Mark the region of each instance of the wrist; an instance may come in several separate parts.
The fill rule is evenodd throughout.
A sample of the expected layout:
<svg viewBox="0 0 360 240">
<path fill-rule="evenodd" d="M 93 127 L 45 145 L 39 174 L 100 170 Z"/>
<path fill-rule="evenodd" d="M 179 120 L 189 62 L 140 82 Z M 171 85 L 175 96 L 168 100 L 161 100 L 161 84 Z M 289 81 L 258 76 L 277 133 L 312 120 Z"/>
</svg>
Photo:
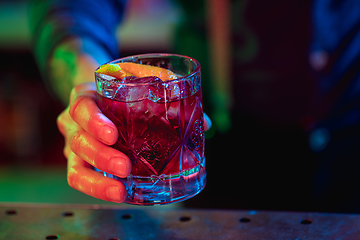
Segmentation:
<svg viewBox="0 0 360 240">
<path fill-rule="evenodd" d="M 75 38 L 69 38 L 61 42 L 53 51 L 48 62 L 48 80 L 55 95 L 66 105 L 68 104 L 71 89 L 77 85 L 87 82 L 94 82 L 94 71 L 99 65 L 99 61 L 96 59 L 103 60 L 108 57 L 105 53 L 101 54 L 101 49 L 97 50 L 97 55 L 95 56 L 86 51 L 91 46 L 90 41 L 86 40 L 86 45 L 82 39 L 74 37 Z"/>
</svg>

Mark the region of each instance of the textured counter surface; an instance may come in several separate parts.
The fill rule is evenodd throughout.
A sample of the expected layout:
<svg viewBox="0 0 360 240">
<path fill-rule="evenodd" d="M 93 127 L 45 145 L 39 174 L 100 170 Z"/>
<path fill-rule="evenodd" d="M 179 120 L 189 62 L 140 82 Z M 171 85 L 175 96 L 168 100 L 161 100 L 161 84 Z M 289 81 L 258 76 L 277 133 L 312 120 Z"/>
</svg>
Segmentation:
<svg viewBox="0 0 360 240">
<path fill-rule="evenodd" d="M 0 203 L 0 239 L 92 239 L 112 240 L 121 239 L 234 239 L 360 239 L 360 215 L 352 214 L 310 213 L 292 212 L 224 210 L 175 209 L 159 207 L 135 207 L 92 205 L 59 205 L 8 203 Z"/>
</svg>

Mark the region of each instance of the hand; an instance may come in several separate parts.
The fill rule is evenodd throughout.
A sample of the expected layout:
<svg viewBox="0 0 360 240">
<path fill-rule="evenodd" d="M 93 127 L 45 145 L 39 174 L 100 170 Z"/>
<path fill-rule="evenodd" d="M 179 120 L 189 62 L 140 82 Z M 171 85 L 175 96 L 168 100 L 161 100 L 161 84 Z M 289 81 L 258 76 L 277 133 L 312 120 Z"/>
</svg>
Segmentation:
<svg viewBox="0 0 360 240">
<path fill-rule="evenodd" d="M 105 177 L 92 169 L 91 165 L 106 172 L 122 177 L 127 177 L 131 170 L 131 161 L 125 154 L 111 147 L 118 139 L 118 132 L 116 126 L 107 118 L 103 115 L 97 106 L 95 101 L 96 97 L 95 83 L 85 83 L 79 85 L 72 90 L 69 105 L 58 117 L 57 122 L 59 130 L 65 138 L 64 154 L 68 161 L 67 174 L 68 183 L 73 188 L 93 197 L 108 201 L 117 202 L 119 203 L 124 201 L 126 196 L 126 187 L 120 182 L 111 178 Z"/>
<path fill-rule="evenodd" d="M 57 122 L 59 130 L 65 138 L 64 154 L 68 161 L 67 176 L 69 185 L 75 189 L 93 197 L 108 201 L 117 202 L 119 203 L 124 201 L 126 196 L 126 187 L 120 182 L 111 178 L 105 177 L 99 173 L 93 170 L 92 166 L 108 173 L 116 175 L 120 177 L 127 177 L 131 171 L 131 161 L 125 154 L 111 147 L 118 139 L 118 132 L 116 126 L 106 117 L 101 112 L 96 104 L 96 92 L 94 83 L 83 83 L 74 88 L 71 93 L 70 102 L 69 106 L 59 115 Z M 204 129 L 207 130 L 211 127 L 211 122 L 208 116 L 204 113 Z"/>
</svg>

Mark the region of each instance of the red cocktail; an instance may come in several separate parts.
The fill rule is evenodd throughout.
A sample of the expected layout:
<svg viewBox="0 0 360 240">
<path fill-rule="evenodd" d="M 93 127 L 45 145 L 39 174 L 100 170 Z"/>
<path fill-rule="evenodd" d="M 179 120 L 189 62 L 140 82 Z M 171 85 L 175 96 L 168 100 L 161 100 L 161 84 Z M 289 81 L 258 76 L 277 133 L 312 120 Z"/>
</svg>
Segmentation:
<svg viewBox="0 0 360 240">
<path fill-rule="evenodd" d="M 131 158 L 133 166 L 129 178 L 121 178 L 105 173 L 105 176 L 110 176 L 124 183 L 127 188 L 128 195 L 125 202 L 133 204 L 145 205 L 164 204 L 184 200 L 195 195 L 204 188 L 206 179 L 204 152 L 204 136 L 200 64 L 195 60 L 185 56 L 162 54 L 145 54 L 117 60 L 110 63 L 127 62 L 139 63 L 168 69 L 175 73 L 176 78 L 171 80 L 163 79 L 153 76 L 118 79 L 96 73 L 96 79 L 98 98 L 98 104 L 102 112 L 117 126 L 119 133 L 119 139 L 113 147 L 121 151 Z"/>
</svg>

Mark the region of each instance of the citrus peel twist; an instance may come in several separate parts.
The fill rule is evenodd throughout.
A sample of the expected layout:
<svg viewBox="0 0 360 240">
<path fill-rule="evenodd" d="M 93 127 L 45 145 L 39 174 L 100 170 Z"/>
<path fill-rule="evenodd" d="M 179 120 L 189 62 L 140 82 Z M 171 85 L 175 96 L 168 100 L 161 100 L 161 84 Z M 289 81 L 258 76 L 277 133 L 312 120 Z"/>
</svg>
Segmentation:
<svg viewBox="0 0 360 240">
<path fill-rule="evenodd" d="M 155 66 L 146 65 L 134 63 L 126 62 L 122 62 L 124 63 L 106 64 L 103 65 L 95 72 L 111 76 L 117 79 L 123 79 L 124 77 L 133 76 L 140 78 L 145 77 L 154 76 L 159 78 L 163 81 L 177 79 L 176 74 L 171 71 L 167 69 Z"/>
</svg>

